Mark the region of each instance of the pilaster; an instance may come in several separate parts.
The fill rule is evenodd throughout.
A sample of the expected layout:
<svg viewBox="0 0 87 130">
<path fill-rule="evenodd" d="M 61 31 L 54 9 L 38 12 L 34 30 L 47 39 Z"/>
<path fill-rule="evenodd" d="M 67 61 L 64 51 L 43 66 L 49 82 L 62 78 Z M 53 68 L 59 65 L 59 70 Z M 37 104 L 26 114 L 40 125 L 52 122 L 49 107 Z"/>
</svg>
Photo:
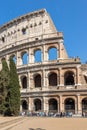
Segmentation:
<svg viewBox="0 0 87 130">
<path fill-rule="evenodd" d="M 47 97 L 43 97 L 43 104 L 44 112 L 46 112 L 48 114 L 49 109 L 48 111 L 49 108 L 48 107 L 48 98 Z"/>
<path fill-rule="evenodd" d="M 80 114 L 81 114 L 82 111 L 81 104 L 80 94 L 77 94 L 77 113 Z"/>
<path fill-rule="evenodd" d="M 62 95 L 60 95 L 59 98 L 59 112 L 63 112 L 64 111 L 62 99 Z"/>
</svg>

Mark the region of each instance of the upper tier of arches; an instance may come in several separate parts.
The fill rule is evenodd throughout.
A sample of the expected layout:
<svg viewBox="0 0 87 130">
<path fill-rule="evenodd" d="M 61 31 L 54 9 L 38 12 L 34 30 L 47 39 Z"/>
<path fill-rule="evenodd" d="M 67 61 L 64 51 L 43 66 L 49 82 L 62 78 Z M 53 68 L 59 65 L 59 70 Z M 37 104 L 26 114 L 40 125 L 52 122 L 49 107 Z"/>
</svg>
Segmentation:
<svg viewBox="0 0 87 130">
<path fill-rule="evenodd" d="M 16 65 L 17 65 L 18 62 L 18 65 L 27 65 L 32 62 L 33 63 L 40 63 L 44 61 L 44 58 L 47 59 L 45 61 L 51 61 L 56 60 L 57 61 L 59 57 L 59 53 L 58 48 L 57 48 L 54 46 L 50 47 L 49 46 L 46 50 L 48 51 L 45 52 L 44 53 L 42 48 L 36 48 L 31 51 L 33 52 L 30 51 L 29 53 L 29 50 L 24 50 L 20 52 L 9 55 L 8 57 L 13 57 L 13 59 Z M 4 57 L 2 57 L 1 60 L 1 62 L 3 58 L 7 59 Z"/>
</svg>

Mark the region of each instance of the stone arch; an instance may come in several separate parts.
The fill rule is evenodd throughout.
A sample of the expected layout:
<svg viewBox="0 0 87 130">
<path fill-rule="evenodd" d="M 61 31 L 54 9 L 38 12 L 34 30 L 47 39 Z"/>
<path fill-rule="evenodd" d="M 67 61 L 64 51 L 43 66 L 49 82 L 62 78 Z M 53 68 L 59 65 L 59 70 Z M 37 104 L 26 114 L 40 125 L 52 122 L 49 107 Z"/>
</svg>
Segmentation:
<svg viewBox="0 0 87 130">
<path fill-rule="evenodd" d="M 49 112 L 58 112 L 58 103 L 57 99 L 53 98 L 52 98 L 48 100 L 49 110 Z"/>
<path fill-rule="evenodd" d="M 25 89 L 27 88 L 27 77 L 26 76 L 22 76 L 21 79 L 22 88 Z"/>
<path fill-rule="evenodd" d="M 42 62 L 42 53 L 41 49 L 38 49 L 34 51 L 34 62 Z"/>
<path fill-rule="evenodd" d="M 28 110 L 28 104 L 26 100 L 22 100 L 21 103 L 22 107 L 22 111 L 24 111 Z"/>
<path fill-rule="evenodd" d="M 81 103 L 82 105 L 82 113 L 85 112 L 87 112 L 87 97 L 83 98 Z"/>
<path fill-rule="evenodd" d="M 75 99 L 70 97 L 68 98 L 66 98 L 64 102 L 65 113 L 66 112 L 70 112 L 75 113 Z"/>
<path fill-rule="evenodd" d="M 34 84 L 35 88 L 41 87 L 41 75 L 40 74 L 36 74 L 35 76 L 34 74 Z"/>
<path fill-rule="evenodd" d="M 51 72 L 48 77 L 49 82 L 49 86 L 57 86 L 57 74 L 55 72 Z"/>
<path fill-rule="evenodd" d="M 38 98 L 36 99 L 34 99 L 34 110 L 37 111 L 41 111 L 41 108 L 42 104 L 40 99 Z"/>
<path fill-rule="evenodd" d="M 50 47 L 48 49 L 48 60 L 57 60 L 58 56 L 57 52 L 57 48 L 54 46 Z"/>
<path fill-rule="evenodd" d="M 75 85 L 75 78 L 74 80 L 75 75 L 73 71 L 66 71 L 64 75 L 64 85 Z"/>
<path fill-rule="evenodd" d="M 28 53 L 25 51 L 21 53 L 22 63 L 24 65 L 28 64 Z"/>
</svg>

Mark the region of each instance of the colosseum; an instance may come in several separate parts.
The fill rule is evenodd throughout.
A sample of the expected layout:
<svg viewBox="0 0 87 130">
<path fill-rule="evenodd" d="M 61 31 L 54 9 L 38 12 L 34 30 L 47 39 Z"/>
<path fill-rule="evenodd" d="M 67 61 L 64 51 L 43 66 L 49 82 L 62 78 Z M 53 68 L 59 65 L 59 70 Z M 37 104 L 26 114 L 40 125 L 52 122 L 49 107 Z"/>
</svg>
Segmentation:
<svg viewBox="0 0 87 130">
<path fill-rule="evenodd" d="M 0 68 L 2 68 L 1 63 L 4 57 L 9 65 L 9 57 L 12 56 L 17 68 L 17 71 L 19 78 L 21 96 L 21 100 L 20 111 L 42 111 L 47 113 L 50 112 L 71 112 L 75 114 L 82 114 L 83 112 L 87 112 L 87 64 L 82 64 L 79 57 L 70 58 L 68 55 L 64 45 L 64 39 L 63 34 L 62 32 L 58 32 L 51 18 L 45 9 L 35 11 L 17 18 L 1 26 L 0 27 Z"/>
</svg>

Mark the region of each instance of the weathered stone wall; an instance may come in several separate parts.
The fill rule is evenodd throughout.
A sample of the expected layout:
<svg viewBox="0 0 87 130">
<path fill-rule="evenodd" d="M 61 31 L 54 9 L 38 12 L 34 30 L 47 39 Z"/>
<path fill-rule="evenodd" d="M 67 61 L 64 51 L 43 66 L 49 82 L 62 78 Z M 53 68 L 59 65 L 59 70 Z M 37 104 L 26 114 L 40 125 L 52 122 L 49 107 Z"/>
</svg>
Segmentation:
<svg viewBox="0 0 87 130">
<path fill-rule="evenodd" d="M 10 22 L 0 27 L 0 69 L 2 68 L 1 63 L 2 59 L 5 58 L 9 66 L 9 60 L 10 56 L 14 56 L 17 69 L 17 70 L 19 77 L 21 96 L 21 103 L 20 110 L 22 111 L 24 110 L 35 111 L 39 110 L 47 112 L 50 111 L 50 105 L 53 101 L 57 103 L 56 108 L 58 112 L 62 112 L 60 111 L 66 112 L 66 103 L 67 99 L 72 101 L 74 103 L 75 107 L 73 111 L 73 113 L 82 113 L 83 109 L 82 108 L 83 99 L 87 99 L 87 77 L 86 73 L 87 67 L 86 65 L 81 65 L 81 61 L 78 57 L 74 58 L 69 58 L 69 57 L 66 50 L 64 46 L 64 42 L 63 33 L 61 32 L 57 32 L 57 31 L 49 15 L 46 11 L 47 10 L 43 9 L 38 11 L 30 13 L 13 20 Z M 49 60 L 49 50 L 52 48 L 56 49 L 56 52 L 57 58 L 52 60 Z M 35 62 L 35 53 L 39 50 L 41 53 L 41 61 L 37 62 Z M 41 85 L 37 87 L 35 87 L 35 79 L 37 77 L 38 81 Z M 23 59 L 24 54 L 27 54 L 27 62 L 25 65 Z M 53 82 L 49 80 L 53 78 Z M 35 105 L 38 104 L 39 108 Z M 54 78 L 55 75 L 55 80 Z M 55 84 L 57 85 L 52 85 Z"/>
</svg>

